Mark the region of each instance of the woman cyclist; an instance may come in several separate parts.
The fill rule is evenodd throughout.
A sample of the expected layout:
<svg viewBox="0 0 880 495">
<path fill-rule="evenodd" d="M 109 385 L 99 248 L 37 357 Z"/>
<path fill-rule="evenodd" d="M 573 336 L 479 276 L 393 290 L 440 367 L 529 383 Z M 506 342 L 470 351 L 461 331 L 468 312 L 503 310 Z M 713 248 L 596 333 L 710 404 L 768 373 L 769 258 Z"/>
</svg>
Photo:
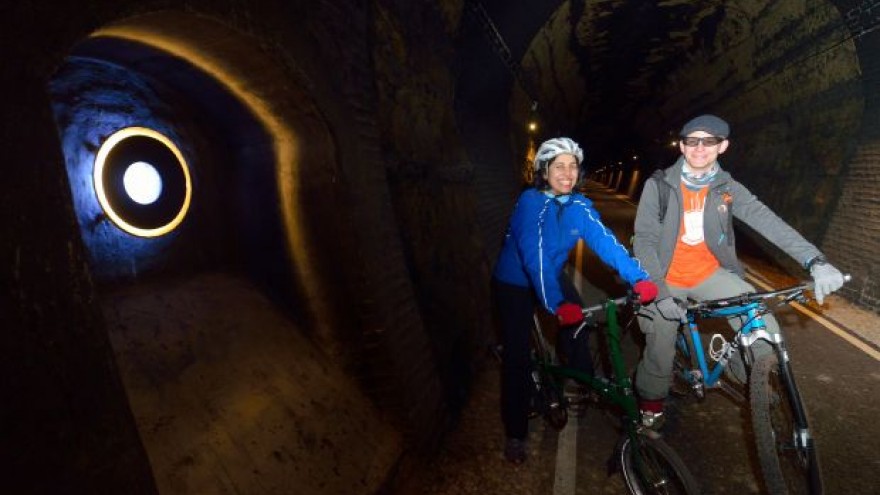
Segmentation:
<svg viewBox="0 0 880 495">
<path fill-rule="evenodd" d="M 493 273 L 495 302 L 500 314 L 503 351 L 502 358 L 501 395 L 502 417 L 506 438 L 504 454 L 508 461 L 519 464 L 526 460 L 526 441 L 529 407 L 529 339 L 536 302 L 558 319 L 560 326 L 560 348 L 567 357 L 569 366 L 592 373 L 585 331 L 576 336 L 574 330 L 583 318 L 579 297 L 563 270 L 571 250 L 581 238 L 606 265 L 613 269 L 631 286 L 644 304 L 656 297 L 657 289 L 648 274 L 602 222 L 591 201 L 575 190 L 584 179 L 583 152 L 576 142 L 564 136 L 548 140 L 541 144 L 535 156 L 533 185 L 521 194 L 513 211 L 502 248 Z"/>
</svg>

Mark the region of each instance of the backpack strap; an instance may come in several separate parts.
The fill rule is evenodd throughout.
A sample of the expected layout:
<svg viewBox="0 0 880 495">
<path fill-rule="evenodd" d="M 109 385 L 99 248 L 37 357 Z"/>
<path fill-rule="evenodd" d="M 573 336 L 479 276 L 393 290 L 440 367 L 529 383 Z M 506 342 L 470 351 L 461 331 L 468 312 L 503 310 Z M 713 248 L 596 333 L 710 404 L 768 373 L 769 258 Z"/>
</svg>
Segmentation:
<svg viewBox="0 0 880 495">
<path fill-rule="evenodd" d="M 659 221 L 661 224 L 664 220 L 668 205 L 671 188 L 665 181 L 665 175 L 663 169 L 656 169 L 651 176 L 657 183 L 658 197 L 659 201 L 658 206 L 659 210 L 658 211 Z"/>
</svg>

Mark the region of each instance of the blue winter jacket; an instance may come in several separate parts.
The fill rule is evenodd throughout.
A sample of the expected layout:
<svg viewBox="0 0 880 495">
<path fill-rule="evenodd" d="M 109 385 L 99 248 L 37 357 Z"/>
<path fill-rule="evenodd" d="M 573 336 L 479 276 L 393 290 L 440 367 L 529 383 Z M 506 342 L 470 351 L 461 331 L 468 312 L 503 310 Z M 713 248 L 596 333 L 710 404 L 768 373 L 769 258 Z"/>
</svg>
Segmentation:
<svg viewBox="0 0 880 495">
<path fill-rule="evenodd" d="M 583 239 L 605 264 L 616 270 L 630 285 L 650 277 L 639 263 L 604 225 L 589 199 L 578 193 L 571 194 L 567 202 L 563 202 L 531 187 L 522 193 L 512 214 L 506 235 L 494 272 L 494 277 L 502 282 L 523 287 L 533 287 L 540 301 L 549 312 L 553 313 L 564 300 L 559 283 L 559 279 L 570 252 L 579 239 Z"/>
</svg>

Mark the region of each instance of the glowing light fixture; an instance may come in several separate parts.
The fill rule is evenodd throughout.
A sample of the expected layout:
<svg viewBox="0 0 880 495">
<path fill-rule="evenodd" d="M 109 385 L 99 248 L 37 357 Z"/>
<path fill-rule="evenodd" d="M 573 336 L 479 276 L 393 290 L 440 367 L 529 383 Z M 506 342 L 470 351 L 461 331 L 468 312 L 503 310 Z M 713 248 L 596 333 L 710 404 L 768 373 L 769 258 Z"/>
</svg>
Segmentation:
<svg viewBox="0 0 880 495">
<path fill-rule="evenodd" d="M 162 178 L 154 166 L 146 162 L 138 161 L 129 166 L 125 171 L 123 177 L 123 183 L 125 190 L 133 201 L 143 205 L 152 204 L 158 199 L 162 192 Z"/>
<path fill-rule="evenodd" d="M 93 178 L 97 199 L 109 219 L 121 229 L 133 235 L 144 237 L 157 237 L 173 231 L 183 220 L 189 208 L 192 194 L 192 186 L 188 165 L 181 152 L 173 142 L 162 134 L 151 129 L 142 127 L 128 127 L 115 132 L 101 146 L 95 158 Z"/>
</svg>

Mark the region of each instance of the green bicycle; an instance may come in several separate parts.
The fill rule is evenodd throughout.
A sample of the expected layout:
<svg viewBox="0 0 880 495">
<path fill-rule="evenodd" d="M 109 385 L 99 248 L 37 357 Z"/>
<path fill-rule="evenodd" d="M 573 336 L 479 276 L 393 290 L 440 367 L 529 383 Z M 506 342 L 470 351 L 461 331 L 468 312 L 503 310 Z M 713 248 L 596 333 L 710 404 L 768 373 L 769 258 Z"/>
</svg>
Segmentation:
<svg viewBox="0 0 880 495">
<path fill-rule="evenodd" d="M 621 436 L 615 449 L 613 463 L 621 472 L 629 492 L 636 495 L 649 494 L 699 494 L 698 484 L 686 465 L 674 450 L 653 432 L 642 426 L 631 380 L 627 372 L 620 346 L 621 332 L 618 323 L 618 307 L 631 301 L 629 297 L 619 297 L 583 309 L 584 322 L 578 332 L 588 325 L 595 329 L 602 327 L 611 367 L 611 378 L 595 376 L 564 366 L 558 361 L 546 338 L 539 318 L 536 313 L 533 331 L 532 348 L 534 408 L 555 430 L 561 430 L 568 421 L 568 402 L 563 395 L 563 386 L 567 378 L 571 379 L 591 391 L 596 400 L 610 407 L 620 419 Z M 604 325 L 596 324 L 594 316 L 604 310 L 606 317 Z"/>
</svg>

